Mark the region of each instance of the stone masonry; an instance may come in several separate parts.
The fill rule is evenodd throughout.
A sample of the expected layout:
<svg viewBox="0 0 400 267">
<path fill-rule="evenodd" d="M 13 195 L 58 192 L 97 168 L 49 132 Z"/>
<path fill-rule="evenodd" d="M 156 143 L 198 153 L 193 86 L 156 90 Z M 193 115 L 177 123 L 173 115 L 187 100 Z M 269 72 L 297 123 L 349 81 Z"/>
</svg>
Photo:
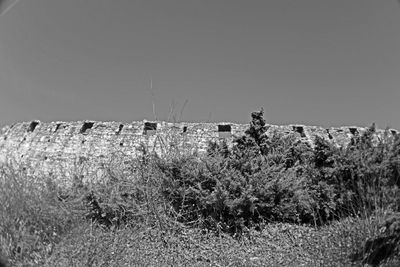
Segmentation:
<svg viewBox="0 0 400 267">
<path fill-rule="evenodd" d="M 175 151 L 188 151 L 201 153 L 206 150 L 208 141 L 226 140 L 228 145 L 232 145 L 232 140 L 244 134 L 249 125 L 226 122 L 216 123 L 195 123 L 183 122 L 179 123 L 142 121 L 126 123 L 116 122 L 83 121 L 71 122 L 50 122 L 30 121 L 3 127 L 0 131 L 0 164 L 6 164 L 25 171 L 29 174 L 52 177 L 60 182 L 70 183 L 73 175 L 79 174 L 85 179 L 102 179 L 110 169 L 123 171 L 131 167 L 132 159 L 142 154 L 140 148 L 143 145 L 161 155 Z M 284 134 L 294 133 L 299 138 L 313 145 L 313 141 L 317 135 L 326 139 L 339 146 L 347 145 L 352 136 L 363 133 L 366 129 L 362 127 L 343 127 L 326 129 L 316 126 L 290 125 L 282 126 L 269 125 L 267 135 L 277 132 Z M 385 132 L 379 129 L 374 138 L 378 138 Z M 397 130 L 391 129 L 390 134 L 397 134 Z"/>
</svg>

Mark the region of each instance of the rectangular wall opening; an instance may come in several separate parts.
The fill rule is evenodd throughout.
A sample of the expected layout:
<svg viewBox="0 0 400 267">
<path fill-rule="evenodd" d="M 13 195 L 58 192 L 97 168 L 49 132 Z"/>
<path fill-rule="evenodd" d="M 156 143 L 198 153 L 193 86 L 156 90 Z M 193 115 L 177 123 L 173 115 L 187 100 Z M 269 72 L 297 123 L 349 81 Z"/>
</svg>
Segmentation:
<svg viewBox="0 0 400 267">
<path fill-rule="evenodd" d="M 228 138 L 232 136 L 231 131 L 231 125 L 227 124 L 220 124 L 222 125 L 218 125 L 218 136 L 221 138 Z"/>
<path fill-rule="evenodd" d="M 87 134 L 87 130 L 91 129 L 93 127 L 94 123 L 95 122 L 85 122 L 80 130 L 81 135 L 82 134 L 86 134 L 85 133 Z"/>
<path fill-rule="evenodd" d="M 397 135 L 397 131 L 393 129 L 391 130 L 390 130 L 392 135 L 394 136 Z"/>
<path fill-rule="evenodd" d="M 28 132 L 33 132 L 39 123 L 38 121 L 32 121 L 29 126 Z"/>
<path fill-rule="evenodd" d="M 333 138 L 329 131 L 329 129 L 326 129 L 327 135 L 328 133 L 328 138 L 332 140 Z"/>
<path fill-rule="evenodd" d="M 357 128 L 351 127 L 350 126 L 349 130 L 352 135 L 358 135 L 359 133 Z"/>
<path fill-rule="evenodd" d="M 117 130 L 116 135 L 120 135 L 121 132 L 124 126 L 125 125 L 121 124 L 119 126 L 118 132 Z"/>
<path fill-rule="evenodd" d="M 57 132 L 61 126 L 61 123 L 58 123 L 56 126 L 55 130 L 53 131 L 56 132 Z"/>
<path fill-rule="evenodd" d="M 155 122 L 145 122 L 144 127 L 144 129 L 143 134 L 146 135 L 152 135 L 156 133 L 157 127 L 157 123 Z"/>
<path fill-rule="evenodd" d="M 300 134 L 301 137 L 306 137 L 306 135 L 304 131 L 304 127 L 302 126 L 293 126 L 293 131 L 294 131 Z"/>
<path fill-rule="evenodd" d="M 183 128 L 183 133 L 186 133 L 188 129 L 187 125 L 186 127 L 185 125 Z"/>
</svg>

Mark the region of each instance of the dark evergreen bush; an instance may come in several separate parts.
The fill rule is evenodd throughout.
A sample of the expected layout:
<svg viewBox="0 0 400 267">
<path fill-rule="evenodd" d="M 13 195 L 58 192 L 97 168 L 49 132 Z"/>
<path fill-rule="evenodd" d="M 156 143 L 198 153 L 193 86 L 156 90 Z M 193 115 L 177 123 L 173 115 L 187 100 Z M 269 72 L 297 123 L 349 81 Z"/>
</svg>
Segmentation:
<svg viewBox="0 0 400 267">
<path fill-rule="evenodd" d="M 158 165 L 163 175 L 163 194 L 172 204 L 182 222 L 189 223 L 202 223 L 204 227 L 231 232 L 239 232 L 248 227 L 260 225 L 267 222 L 289 222 L 313 224 L 321 224 L 331 220 L 353 215 L 365 215 L 384 205 L 395 205 L 395 195 L 398 190 L 400 153 L 398 136 L 393 138 L 385 137 L 378 141 L 374 139 L 375 127 L 371 126 L 364 134 L 354 137 L 348 147 L 340 148 L 317 136 L 313 148 L 307 143 L 298 139 L 294 134 L 284 135 L 277 133 L 266 135 L 267 128 L 262 111 L 251 113 L 252 121 L 245 135 L 235 140 L 233 148 L 229 149 L 225 142 L 219 143 L 211 142 L 206 157 L 197 158 L 193 157 L 175 158 L 168 161 L 159 161 Z"/>
</svg>

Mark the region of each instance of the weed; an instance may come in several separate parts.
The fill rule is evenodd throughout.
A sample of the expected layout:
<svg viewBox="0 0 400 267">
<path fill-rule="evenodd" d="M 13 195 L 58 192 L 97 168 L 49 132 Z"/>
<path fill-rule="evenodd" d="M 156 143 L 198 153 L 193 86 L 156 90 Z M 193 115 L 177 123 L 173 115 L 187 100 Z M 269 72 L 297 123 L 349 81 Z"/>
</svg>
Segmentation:
<svg viewBox="0 0 400 267">
<path fill-rule="evenodd" d="M 316 136 L 314 147 L 292 135 L 272 134 L 266 135 L 267 128 L 262 111 L 252 113 L 252 120 L 245 136 L 237 138 L 231 148 L 226 142 L 210 142 L 206 155 L 199 155 L 195 143 L 191 147 L 175 138 L 173 132 L 165 137 L 155 136 L 154 148 L 142 143 L 138 151 L 138 157 L 122 164 L 131 166 L 122 171 L 118 161 L 104 167 L 103 182 L 83 183 L 81 173 L 86 170 L 75 170 L 73 184 L 67 189 L 57 182 L 56 177 L 36 177 L 28 174 L 20 169 L 2 166 L 0 174 L 0 249 L 15 266 L 35 265 L 56 266 L 163 266 L 167 265 L 222 266 L 345 266 L 353 264 L 387 265 L 399 263 L 399 211 L 400 137 L 386 134 L 381 140 L 375 141 L 373 125 L 366 133 L 354 137 L 347 147 L 339 148 Z"/>
</svg>

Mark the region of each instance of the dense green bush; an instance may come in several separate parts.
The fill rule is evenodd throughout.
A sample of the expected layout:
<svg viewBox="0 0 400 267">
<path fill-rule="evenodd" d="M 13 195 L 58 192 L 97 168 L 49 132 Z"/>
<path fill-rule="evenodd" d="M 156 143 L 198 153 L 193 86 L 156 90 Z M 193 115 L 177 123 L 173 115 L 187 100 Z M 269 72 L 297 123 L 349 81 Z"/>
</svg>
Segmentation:
<svg viewBox="0 0 400 267">
<path fill-rule="evenodd" d="M 307 142 L 300 139 L 295 133 L 284 135 L 278 132 L 266 133 L 268 129 L 261 111 L 251 113 L 252 120 L 246 134 L 236 139 L 231 149 L 223 139 L 217 142 L 210 142 L 206 155 L 202 156 L 180 153 L 161 158 L 142 147 L 143 156 L 135 161 L 136 178 L 113 175 L 108 183 L 84 193 L 87 206 L 87 218 L 107 227 L 138 223 L 151 220 L 163 226 L 170 216 L 189 225 L 200 225 L 205 228 L 235 233 L 254 226 L 258 227 L 269 222 L 285 222 L 318 225 L 348 216 L 368 215 L 378 208 L 398 209 L 399 201 L 396 197 L 399 185 L 400 155 L 400 135 L 391 136 L 387 131 L 380 141 L 374 137 L 375 128 L 373 124 L 363 135 L 355 136 L 347 147 L 338 147 L 328 141 L 315 135 L 313 147 Z"/>
<path fill-rule="evenodd" d="M 189 223 L 199 223 L 208 228 L 231 232 L 239 232 L 251 226 L 258 226 L 268 222 L 289 222 L 313 224 L 321 224 L 331 220 L 353 215 L 365 215 L 380 207 L 397 206 L 394 196 L 398 190 L 400 163 L 399 136 L 391 137 L 386 133 L 382 140 L 374 140 L 375 127 L 371 126 L 365 133 L 352 139 L 348 147 L 340 148 L 317 136 L 313 148 L 294 134 L 284 135 L 277 133 L 266 135 L 267 128 L 261 111 L 252 113 L 252 121 L 246 135 L 235 140 L 233 148 L 229 149 L 225 142 L 214 142 L 210 143 L 207 155 L 203 157 L 182 157 L 156 162 L 163 175 L 162 193 L 172 204 L 182 222 Z"/>
<path fill-rule="evenodd" d="M 267 129 L 261 112 L 252 113 L 253 120 L 245 136 L 237 139 L 233 148 L 229 150 L 224 142 L 210 144 L 207 156 L 200 158 L 175 158 L 170 161 L 162 161 L 157 163 L 164 176 L 163 193 L 180 215 L 182 222 L 201 223 L 208 228 L 217 229 L 230 232 L 237 232 L 249 227 L 272 221 L 293 222 L 301 222 L 313 219 L 313 200 L 307 189 L 308 183 L 306 176 L 307 171 L 302 165 L 312 157 L 312 148 L 304 142 L 295 142 L 295 135 L 283 136 L 277 133 L 269 139 L 265 133 Z"/>
<path fill-rule="evenodd" d="M 400 157 L 398 135 L 393 137 L 388 137 L 386 133 L 382 140 L 377 141 L 377 143 L 373 145 L 373 134 L 376 130 L 372 125 L 363 135 L 353 138 L 348 146 L 340 149 L 328 144 L 323 140 L 317 138 L 315 152 L 316 150 L 315 166 L 318 173 L 317 180 L 325 182 L 334 189 L 335 217 L 341 217 L 349 215 L 358 215 L 362 213 L 369 213 L 378 208 L 384 208 L 390 206 L 397 208 L 396 199 L 392 196 L 398 191 L 399 183 Z"/>
</svg>

